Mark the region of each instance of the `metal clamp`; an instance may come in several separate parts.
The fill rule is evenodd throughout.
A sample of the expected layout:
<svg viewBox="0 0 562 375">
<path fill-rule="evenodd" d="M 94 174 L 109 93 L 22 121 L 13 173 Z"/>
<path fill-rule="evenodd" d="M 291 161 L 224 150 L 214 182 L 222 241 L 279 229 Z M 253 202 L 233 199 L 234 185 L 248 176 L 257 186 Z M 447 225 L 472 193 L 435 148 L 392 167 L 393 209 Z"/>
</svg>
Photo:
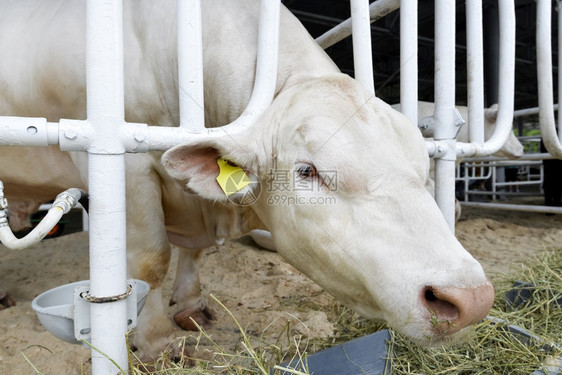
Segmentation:
<svg viewBox="0 0 562 375">
<path fill-rule="evenodd" d="M 85 340 L 87 341 L 91 340 L 91 307 L 90 303 L 108 303 L 126 300 L 127 308 L 127 322 L 128 330 L 137 326 L 137 317 L 139 309 L 138 302 L 138 290 L 140 280 L 129 279 L 127 282 L 127 288 L 126 292 L 115 296 L 103 297 L 94 297 L 89 294 L 90 285 L 79 286 L 75 288 L 74 295 L 74 309 L 73 313 L 74 327 L 74 335 L 77 341 Z M 148 290 L 148 284 L 145 288 Z"/>
<path fill-rule="evenodd" d="M 418 123 L 418 127 L 424 137 L 428 138 L 434 136 L 435 124 L 435 120 L 434 116 L 429 116 L 420 119 Z M 451 129 L 450 138 L 456 138 L 461 128 L 465 123 L 465 121 L 459 111 L 455 108 L 453 108 L 453 113 L 454 125 Z"/>
<path fill-rule="evenodd" d="M 127 298 L 132 294 L 132 286 L 128 285 L 126 292 L 123 293 L 118 295 L 105 297 L 96 297 L 89 295 L 89 291 L 85 291 L 81 293 L 80 294 L 80 298 L 81 297 L 85 300 L 90 303 L 108 303 L 115 302 L 126 299 Z"/>
</svg>

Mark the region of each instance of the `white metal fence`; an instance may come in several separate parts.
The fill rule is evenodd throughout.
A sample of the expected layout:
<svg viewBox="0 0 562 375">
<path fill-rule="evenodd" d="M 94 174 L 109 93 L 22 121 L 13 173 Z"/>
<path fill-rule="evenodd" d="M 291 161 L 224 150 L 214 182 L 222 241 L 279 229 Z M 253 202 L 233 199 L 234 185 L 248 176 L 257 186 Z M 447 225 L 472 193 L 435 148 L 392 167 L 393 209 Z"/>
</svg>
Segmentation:
<svg viewBox="0 0 562 375">
<path fill-rule="evenodd" d="M 545 182 L 543 160 L 556 159 L 549 153 L 541 152 L 542 137 L 538 135 L 533 136 L 518 136 L 519 141 L 524 145 L 525 153 L 523 157 L 513 160 L 505 158 L 491 156 L 485 157 L 464 159 L 457 168 L 456 181 L 462 183 L 462 194 L 457 192 L 457 196 L 461 195 L 461 205 L 483 208 L 513 210 L 517 211 L 551 213 L 562 214 L 562 207 L 548 206 L 538 203 L 536 199 L 530 204 L 528 197 L 542 197 L 546 195 L 543 186 Z M 514 119 L 525 118 L 539 114 L 540 107 L 519 109 L 514 111 Z M 517 178 L 513 181 L 506 181 L 503 173 L 497 171 L 506 167 L 517 168 Z M 555 103 L 552 107 L 553 111 L 558 111 L 559 105 Z M 546 126 L 543 118 L 541 126 Z M 509 199 L 509 203 L 501 202 Z"/>
<path fill-rule="evenodd" d="M 0 117 L 0 145 L 45 146 L 57 143 L 63 151 L 83 151 L 88 152 L 90 205 L 90 293 L 95 296 L 113 296 L 125 294 L 127 288 L 125 258 L 125 153 L 166 149 L 203 132 L 200 0 L 178 0 L 178 45 L 180 101 L 180 127 L 150 127 L 145 124 L 126 124 L 124 120 L 123 80 L 122 1 L 87 0 L 87 121 L 62 120 L 58 123 L 49 123 L 44 119 Z M 483 113 L 482 5 L 478 0 L 467 2 L 469 99 L 470 143 L 456 143 L 455 105 L 455 1 L 435 1 L 435 110 L 431 127 L 433 140 L 428 142 L 428 151 L 436 160 L 436 200 L 453 230 L 454 226 L 455 162 L 458 156 L 466 157 L 488 155 L 496 151 L 502 146 L 511 130 L 513 111 L 515 21 L 513 0 L 499 0 L 500 20 L 500 56 L 499 109 L 496 132 L 488 141 L 484 142 Z M 352 27 L 357 78 L 374 93 L 370 46 L 370 20 L 376 19 L 369 12 L 381 15 L 401 4 L 401 75 L 403 88 L 401 92 L 402 111 L 412 120 L 417 120 L 417 1 L 378 0 L 369 6 L 368 0 L 351 0 L 354 21 Z M 271 102 L 276 79 L 279 0 L 261 0 L 257 76 L 253 94 L 247 109 L 234 125 L 241 126 L 252 121 Z M 92 351 L 92 367 L 95 374 L 115 373 L 118 369 L 101 352 L 112 358 L 120 368 L 127 369 L 127 355 L 125 345 L 126 305 L 124 301 L 91 305 Z M 562 150 L 547 112 L 552 112 L 552 100 L 545 95 L 541 102 L 541 119 L 545 119 L 543 133 L 548 137 L 547 147 L 554 156 L 562 157 Z M 547 45 L 538 41 L 550 39 L 550 26 L 543 22 L 540 32 L 549 35 L 537 37 L 537 48 L 542 71 L 549 71 L 550 51 Z M 550 1 L 538 0 L 539 17 L 550 20 Z M 334 33 L 346 35 L 350 21 L 320 39 L 325 42 Z M 549 91 L 547 79 L 540 88 Z"/>
</svg>

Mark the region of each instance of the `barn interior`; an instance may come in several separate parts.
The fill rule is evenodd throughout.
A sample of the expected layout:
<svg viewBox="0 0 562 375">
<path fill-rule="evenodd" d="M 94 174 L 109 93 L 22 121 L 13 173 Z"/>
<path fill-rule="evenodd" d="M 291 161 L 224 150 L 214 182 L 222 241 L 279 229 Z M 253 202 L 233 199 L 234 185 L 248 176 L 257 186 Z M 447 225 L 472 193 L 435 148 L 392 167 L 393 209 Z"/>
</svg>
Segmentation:
<svg viewBox="0 0 562 375">
<path fill-rule="evenodd" d="M 515 109 L 534 107 L 538 106 L 537 93 L 537 76 L 535 42 L 536 2 L 532 0 L 515 0 L 516 23 L 515 102 Z M 378 96 L 388 103 L 398 103 L 400 87 L 399 63 L 400 51 L 400 11 L 396 11 L 371 24 L 375 88 Z M 284 0 L 282 1 L 304 25 L 315 39 L 333 27 L 350 17 L 350 5 L 349 1 L 331 0 Z M 422 0 L 418 2 L 418 30 L 419 101 L 433 101 L 434 91 L 434 1 Z M 498 1 L 483 0 L 483 7 L 485 92 L 485 105 L 489 106 L 497 102 L 498 53 Z M 456 105 L 466 105 L 466 44 L 465 1 L 456 1 Z M 351 36 L 325 50 L 344 72 L 353 76 L 353 58 Z M 553 73 L 556 78 L 558 53 L 555 47 L 558 42 L 557 22 L 558 12 L 552 12 Z M 557 84 L 555 79 L 554 84 L 555 98 L 557 95 Z"/>
</svg>

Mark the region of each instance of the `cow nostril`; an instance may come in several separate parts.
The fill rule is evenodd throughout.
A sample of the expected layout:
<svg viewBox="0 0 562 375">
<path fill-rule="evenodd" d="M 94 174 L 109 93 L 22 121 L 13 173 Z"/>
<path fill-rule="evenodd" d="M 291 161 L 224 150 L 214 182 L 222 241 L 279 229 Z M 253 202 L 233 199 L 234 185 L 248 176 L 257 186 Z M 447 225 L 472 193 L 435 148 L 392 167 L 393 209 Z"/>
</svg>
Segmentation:
<svg viewBox="0 0 562 375">
<path fill-rule="evenodd" d="M 454 333 L 471 324 L 478 322 L 484 318 L 492 306 L 494 299 L 494 291 L 493 286 L 488 281 L 476 287 L 462 288 L 442 286 L 427 286 L 423 288 L 420 297 L 424 306 L 427 310 L 426 316 L 433 326 L 434 330 L 441 335 Z"/>
<path fill-rule="evenodd" d="M 432 287 L 425 287 L 423 293 L 423 302 L 425 306 L 429 311 L 431 315 L 431 321 L 435 329 L 443 333 L 446 331 L 450 331 L 451 328 L 455 326 L 455 322 L 459 319 L 460 313 L 459 309 L 455 304 L 453 300 L 444 296 L 437 290 Z"/>
<path fill-rule="evenodd" d="M 432 289 L 430 288 L 426 288 L 424 295 L 426 301 L 432 302 L 436 300 L 437 300 L 437 298 L 434 293 Z"/>
</svg>

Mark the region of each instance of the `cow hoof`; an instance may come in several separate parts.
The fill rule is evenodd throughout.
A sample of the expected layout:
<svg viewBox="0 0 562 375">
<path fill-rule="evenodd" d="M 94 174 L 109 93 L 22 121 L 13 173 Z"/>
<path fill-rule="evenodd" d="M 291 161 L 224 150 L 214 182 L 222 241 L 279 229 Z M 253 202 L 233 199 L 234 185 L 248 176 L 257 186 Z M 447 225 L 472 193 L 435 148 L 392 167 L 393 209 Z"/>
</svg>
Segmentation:
<svg viewBox="0 0 562 375">
<path fill-rule="evenodd" d="M 0 292 L 0 310 L 7 308 L 12 307 L 16 305 L 15 301 L 8 296 L 10 295 L 4 294 Z"/>
<path fill-rule="evenodd" d="M 195 309 L 187 309 L 177 312 L 174 316 L 174 320 L 178 326 L 185 330 L 189 330 L 194 331 L 198 330 L 198 326 L 204 329 L 208 329 L 211 328 L 214 318 L 213 314 L 210 309 L 206 307 L 202 309 L 197 308 Z"/>
</svg>

